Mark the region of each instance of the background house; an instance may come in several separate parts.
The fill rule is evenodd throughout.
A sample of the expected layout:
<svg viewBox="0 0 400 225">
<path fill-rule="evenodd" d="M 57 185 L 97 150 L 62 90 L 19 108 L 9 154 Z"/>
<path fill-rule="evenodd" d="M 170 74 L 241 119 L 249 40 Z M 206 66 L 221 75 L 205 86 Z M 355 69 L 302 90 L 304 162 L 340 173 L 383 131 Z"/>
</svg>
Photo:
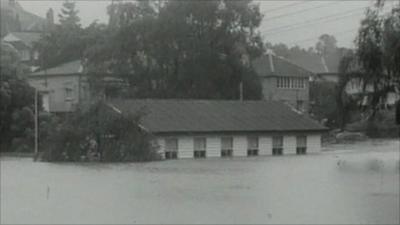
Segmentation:
<svg viewBox="0 0 400 225">
<path fill-rule="evenodd" d="M 325 128 L 307 117 L 292 110 L 289 106 L 277 101 L 241 101 L 207 100 L 158 100 L 147 99 L 143 100 L 114 100 L 107 102 L 115 111 L 122 114 L 142 112 L 144 115 L 140 122 L 141 127 L 155 136 L 161 152 L 167 158 L 194 158 L 269 155 L 314 153 L 321 151 L 321 133 L 325 131 Z"/>
<path fill-rule="evenodd" d="M 275 55 L 272 51 L 268 51 L 266 55 L 261 56 L 252 63 L 253 67 L 257 73 L 261 80 L 263 96 L 265 100 L 278 100 L 289 104 L 299 110 L 305 112 L 307 112 L 309 108 L 309 80 L 313 73 L 281 57 Z"/>
<path fill-rule="evenodd" d="M 90 100 L 89 86 L 86 78 L 83 74 L 83 69 L 80 60 L 76 60 L 65 63 L 58 66 L 39 71 L 29 74 L 27 78 L 30 85 L 37 89 L 41 93 L 44 109 L 49 112 L 69 112 L 74 110 L 78 104 Z"/>
<path fill-rule="evenodd" d="M 37 61 L 39 57 L 39 53 L 37 49 L 35 47 L 35 42 L 39 41 L 41 37 L 41 33 L 33 32 L 10 32 L 2 39 L 5 43 L 9 43 L 10 44 L 16 49 L 20 56 L 21 62 L 29 66 L 31 66 L 32 71 L 38 67 L 34 67 L 39 63 Z"/>
</svg>

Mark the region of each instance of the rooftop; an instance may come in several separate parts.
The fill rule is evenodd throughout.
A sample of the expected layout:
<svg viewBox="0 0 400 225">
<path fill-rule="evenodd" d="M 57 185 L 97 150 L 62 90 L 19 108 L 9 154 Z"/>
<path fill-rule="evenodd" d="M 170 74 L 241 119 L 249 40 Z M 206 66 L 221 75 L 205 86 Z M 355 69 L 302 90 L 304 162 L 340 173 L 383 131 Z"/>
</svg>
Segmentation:
<svg viewBox="0 0 400 225">
<path fill-rule="evenodd" d="M 41 36 L 41 33 L 33 32 L 12 32 L 8 34 L 2 39 L 6 42 L 12 43 L 13 42 L 21 42 L 25 44 L 25 45 L 29 47 L 33 47 L 34 43 L 40 40 Z"/>
<path fill-rule="evenodd" d="M 42 70 L 35 72 L 30 74 L 31 77 L 38 76 L 46 76 L 65 75 L 69 75 L 78 74 L 82 73 L 82 69 L 81 60 L 74 60 L 76 61 L 72 61 L 58 65 L 58 66 Z"/>
<path fill-rule="evenodd" d="M 109 100 L 109 105 L 113 107 L 116 111 L 123 114 L 143 111 L 146 115 L 142 118 L 141 125 L 150 131 L 156 133 L 174 133 L 207 132 L 268 132 L 291 131 L 324 131 L 326 128 L 304 115 L 296 113 L 288 106 L 280 102 L 272 101 L 248 101 L 226 100 L 156 100 L 152 99 L 134 100 L 120 100 Z"/>
<path fill-rule="evenodd" d="M 255 70 L 259 76 L 284 76 L 305 77 L 309 77 L 313 73 L 305 69 L 288 60 L 281 57 L 277 56 L 271 52 L 267 53 L 267 54 L 260 57 L 253 61 L 252 65 Z"/>
</svg>

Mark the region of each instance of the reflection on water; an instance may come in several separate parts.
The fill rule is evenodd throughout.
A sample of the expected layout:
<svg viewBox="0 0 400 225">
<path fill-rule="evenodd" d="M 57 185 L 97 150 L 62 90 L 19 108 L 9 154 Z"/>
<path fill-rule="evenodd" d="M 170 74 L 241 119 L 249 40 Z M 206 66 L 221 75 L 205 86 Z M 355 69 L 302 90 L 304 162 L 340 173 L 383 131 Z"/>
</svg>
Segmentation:
<svg viewBox="0 0 400 225">
<path fill-rule="evenodd" d="M 399 223 L 399 142 L 395 140 L 386 140 L 328 146 L 329 151 L 315 155 L 247 158 L 191 160 L 178 160 L 149 163 L 111 164 L 89 163 L 78 164 L 70 163 L 35 163 L 28 159 L 1 158 L 1 223 L 108 223 L 275 223 L 372 223 Z"/>
</svg>

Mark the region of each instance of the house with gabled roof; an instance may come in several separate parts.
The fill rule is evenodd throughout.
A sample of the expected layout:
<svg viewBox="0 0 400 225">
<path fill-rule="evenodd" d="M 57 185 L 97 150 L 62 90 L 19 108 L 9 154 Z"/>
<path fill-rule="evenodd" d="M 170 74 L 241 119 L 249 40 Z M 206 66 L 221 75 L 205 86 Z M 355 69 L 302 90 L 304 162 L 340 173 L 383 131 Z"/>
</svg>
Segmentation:
<svg viewBox="0 0 400 225">
<path fill-rule="evenodd" d="M 10 32 L 1 40 L 5 42 L 6 43 L 11 44 L 17 51 L 19 54 L 21 61 L 22 62 L 30 66 L 34 66 L 36 64 L 39 57 L 39 53 L 37 48 L 35 47 L 35 43 L 39 41 L 41 37 L 41 33 L 33 32 Z"/>
<path fill-rule="evenodd" d="M 313 73 L 282 57 L 276 56 L 270 49 L 266 54 L 258 58 L 251 63 L 253 67 L 260 79 L 262 86 L 262 92 L 264 100 L 277 100 L 288 104 L 300 111 L 307 112 L 309 108 L 309 81 Z"/>
<path fill-rule="evenodd" d="M 142 116 L 139 127 L 155 136 L 155 145 L 159 147 L 159 151 L 166 159 L 183 158 L 195 158 L 218 157 L 272 155 L 316 153 L 321 151 L 321 134 L 326 131 L 324 127 L 304 114 L 300 114 L 282 102 L 276 101 L 245 101 L 223 100 L 159 100 L 152 99 L 132 100 L 114 99 L 105 103 L 117 113 L 124 115 L 141 112 Z"/>
<path fill-rule="evenodd" d="M 74 60 L 57 66 L 37 71 L 28 75 L 27 79 L 29 84 L 37 90 L 39 91 L 42 97 L 42 101 L 44 110 L 53 113 L 62 113 L 74 111 L 79 103 L 86 101 L 89 101 L 90 97 L 89 86 L 86 76 L 83 75 L 83 68 L 80 60 Z"/>
</svg>

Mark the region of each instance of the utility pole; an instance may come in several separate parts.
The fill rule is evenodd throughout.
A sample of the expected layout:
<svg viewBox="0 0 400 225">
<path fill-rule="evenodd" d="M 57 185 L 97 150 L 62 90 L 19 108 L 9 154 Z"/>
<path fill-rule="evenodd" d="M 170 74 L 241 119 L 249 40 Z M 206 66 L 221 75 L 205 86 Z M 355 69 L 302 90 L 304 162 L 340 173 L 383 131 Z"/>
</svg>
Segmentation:
<svg viewBox="0 0 400 225">
<path fill-rule="evenodd" d="M 241 81 L 239 85 L 240 99 L 240 101 L 243 101 L 243 82 Z"/>
<path fill-rule="evenodd" d="M 35 156 L 34 155 L 35 159 L 38 155 L 38 92 L 36 88 L 35 89 L 35 95 L 34 102 L 35 106 L 34 110 L 35 110 L 34 118 L 35 134 L 34 150 Z"/>
</svg>

